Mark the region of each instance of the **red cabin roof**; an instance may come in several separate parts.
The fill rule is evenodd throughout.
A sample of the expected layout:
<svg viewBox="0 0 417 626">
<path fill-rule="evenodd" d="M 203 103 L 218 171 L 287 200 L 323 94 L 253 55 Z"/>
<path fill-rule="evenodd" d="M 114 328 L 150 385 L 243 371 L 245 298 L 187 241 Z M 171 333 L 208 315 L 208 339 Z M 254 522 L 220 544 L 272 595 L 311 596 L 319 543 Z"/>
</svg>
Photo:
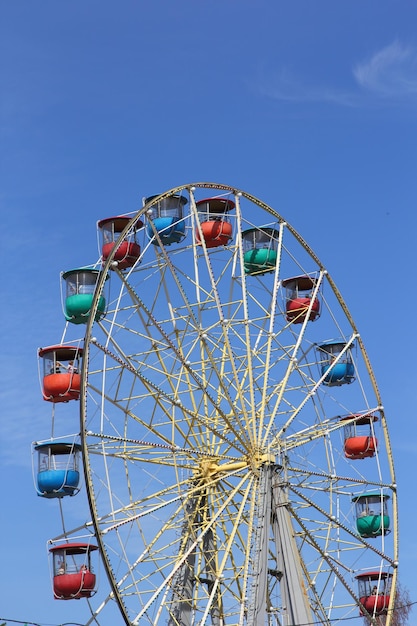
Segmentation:
<svg viewBox="0 0 417 626">
<path fill-rule="evenodd" d="M 112 222 L 114 225 L 114 232 L 122 232 L 123 230 L 131 219 L 130 217 L 126 216 L 115 216 L 113 217 L 105 218 L 97 222 L 98 227 L 101 228 L 108 223 Z M 143 222 L 139 219 L 135 224 L 135 230 L 137 230 L 143 226 Z"/>
<path fill-rule="evenodd" d="M 355 578 L 359 580 L 359 579 L 368 578 L 372 580 L 379 579 L 377 578 L 386 579 L 392 577 L 392 574 L 387 572 L 373 571 L 369 572 L 357 575 Z"/>
<path fill-rule="evenodd" d="M 372 414 L 358 415 L 353 414 L 351 415 L 342 417 L 340 421 L 346 421 L 350 420 L 354 421 L 355 424 L 361 425 L 368 424 L 372 422 L 376 422 L 380 419 L 378 417 Z"/>
<path fill-rule="evenodd" d="M 232 200 L 224 198 L 219 198 L 213 197 L 215 198 L 207 198 L 200 200 L 195 203 L 198 208 L 200 205 L 207 204 L 209 205 L 209 211 L 215 213 L 224 213 L 231 210 L 235 208 L 235 204 Z"/>
<path fill-rule="evenodd" d="M 68 551 L 73 554 L 82 554 L 89 551 L 93 551 L 98 549 L 98 546 L 86 543 L 69 543 L 63 544 L 53 546 L 48 550 L 51 552 L 56 552 L 54 551 L 64 550 Z"/>
<path fill-rule="evenodd" d="M 77 353 L 77 355 L 81 357 L 83 354 L 83 348 L 77 346 L 61 345 L 54 345 L 43 348 L 39 348 L 38 353 L 40 357 L 42 357 L 51 352 L 55 352 L 59 360 L 70 360 L 74 358 L 74 354 Z"/>
<path fill-rule="evenodd" d="M 290 282 L 295 282 L 300 290 L 308 290 L 313 288 L 317 282 L 317 279 L 311 277 L 307 275 L 301 275 L 293 277 L 283 280 L 282 283 L 283 287 L 286 287 Z"/>
</svg>

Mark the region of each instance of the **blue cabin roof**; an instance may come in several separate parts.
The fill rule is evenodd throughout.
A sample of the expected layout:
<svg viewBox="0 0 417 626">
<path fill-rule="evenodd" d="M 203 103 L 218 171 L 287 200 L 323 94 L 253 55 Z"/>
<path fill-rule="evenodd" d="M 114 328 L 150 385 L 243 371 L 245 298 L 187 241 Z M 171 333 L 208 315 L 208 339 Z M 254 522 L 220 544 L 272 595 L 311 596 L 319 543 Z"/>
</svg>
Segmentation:
<svg viewBox="0 0 417 626">
<path fill-rule="evenodd" d="M 34 448 L 36 450 L 40 450 L 50 448 L 54 448 L 57 454 L 64 454 L 71 450 L 81 450 L 82 448 L 81 444 L 73 442 L 54 440 L 50 440 L 35 445 Z"/>
</svg>

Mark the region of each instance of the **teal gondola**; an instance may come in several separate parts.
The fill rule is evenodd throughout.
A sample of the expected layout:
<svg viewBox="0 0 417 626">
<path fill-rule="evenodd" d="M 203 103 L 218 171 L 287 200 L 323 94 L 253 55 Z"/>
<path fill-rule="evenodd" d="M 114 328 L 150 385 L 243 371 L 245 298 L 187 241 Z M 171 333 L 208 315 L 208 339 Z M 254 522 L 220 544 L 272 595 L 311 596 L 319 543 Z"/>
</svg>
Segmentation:
<svg viewBox="0 0 417 626">
<path fill-rule="evenodd" d="M 368 492 L 353 497 L 351 501 L 355 504 L 356 516 L 356 524 L 358 532 L 362 538 L 370 538 L 388 534 L 390 526 L 390 518 L 388 514 L 388 501 L 391 496 L 375 492 Z"/>
<path fill-rule="evenodd" d="M 100 270 L 88 268 L 78 268 L 66 271 L 62 275 L 62 279 L 66 286 L 66 292 L 64 304 L 64 311 L 66 320 L 74 324 L 80 324 L 87 323 L 89 318 L 95 293 L 96 285 L 101 273 Z M 98 302 L 95 317 L 96 321 L 102 318 L 105 314 L 106 306 L 106 299 L 101 295 Z"/>
<path fill-rule="evenodd" d="M 279 231 L 273 228 L 267 227 L 258 227 L 246 230 L 242 232 L 242 242 L 244 269 L 245 273 L 251 275 L 262 274 L 273 271 L 276 265 L 278 254 Z"/>
</svg>

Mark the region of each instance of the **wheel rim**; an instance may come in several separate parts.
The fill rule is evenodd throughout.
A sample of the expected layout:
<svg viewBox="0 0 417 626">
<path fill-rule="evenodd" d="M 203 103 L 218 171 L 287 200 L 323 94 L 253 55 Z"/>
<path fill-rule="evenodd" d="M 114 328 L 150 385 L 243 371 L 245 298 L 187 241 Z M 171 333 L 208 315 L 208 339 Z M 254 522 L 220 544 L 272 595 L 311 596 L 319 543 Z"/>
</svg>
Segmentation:
<svg viewBox="0 0 417 626">
<path fill-rule="evenodd" d="M 274 624 L 287 619 L 333 623 L 358 616 L 358 594 L 354 580 L 356 572 L 379 568 L 392 571 L 395 585 L 397 550 L 396 507 L 394 471 L 384 413 L 376 382 L 360 336 L 343 300 L 327 271 L 301 237 L 271 208 L 249 194 L 222 185 L 202 183 L 171 189 L 158 198 L 184 193 L 189 200 L 184 220 L 187 235 L 183 242 L 170 246 L 145 244 L 139 264 L 122 273 L 113 267 L 113 254 L 107 260 L 94 302 L 97 308 L 107 272 L 111 274 L 111 293 L 105 318 L 87 325 L 81 410 L 85 476 L 92 519 L 114 596 L 126 623 L 173 624 Z M 391 533 L 369 540 L 357 536 L 351 498 L 371 486 L 392 497 Z M 207 191 L 232 199 L 237 205 L 231 219 L 234 237 L 226 246 L 205 247 L 195 202 Z M 286 318 L 282 280 L 301 274 L 313 275 L 322 306 L 320 319 L 295 324 Z M 340 417 L 369 414 L 378 416 L 378 452 L 371 460 L 351 462 L 343 453 L 343 430 Z M 337 336 L 352 350 L 356 379 L 353 385 L 325 385 L 316 346 Z M 240 233 L 260 226 L 277 231 L 277 255 L 271 271 L 245 272 L 244 247 Z M 154 198 L 132 220 L 119 239 L 154 207 Z"/>
</svg>

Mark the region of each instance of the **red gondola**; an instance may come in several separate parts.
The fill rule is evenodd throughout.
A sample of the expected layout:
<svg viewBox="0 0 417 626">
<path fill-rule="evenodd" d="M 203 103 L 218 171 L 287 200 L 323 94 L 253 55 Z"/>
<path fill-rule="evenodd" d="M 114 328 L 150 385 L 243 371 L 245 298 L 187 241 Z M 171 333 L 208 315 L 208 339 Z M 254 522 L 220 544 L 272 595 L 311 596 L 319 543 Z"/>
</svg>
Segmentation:
<svg viewBox="0 0 417 626">
<path fill-rule="evenodd" d="M 306 275 L 285 279 L 282 284 L 286 292 L 285 301 L 286 299 L 286 317 L 287 321 L 297 324 L 304 322 L 310 308 L 309 321 L 314 321 L 319 317 L 320 311 L 320 301 L 316 296 L 312 303 L 313 292 L 317 284 L 317 280 Z"/>
<path fill-rule="evenodd" d="M 358 460 L 374 456 L 376 452 L 378 443 L 376 438 L 373 433 L 372 424 L 378 421 L 378 417 L 374 415 L 369 415 L 355 416 L 353 415 L 342 418 L 343 422 L 347 422 L 344 427 L 344 451 L 347 458 L 354 460 Z"/>
<path fill-rule="evenodd" d="M 38 356 L 43 362 L 42 393 L 45 400 L 55 403 L 62 402 L 67 402 L 71 400 L 78 400 L 80 395 L 80 386 L 81 382 L 80 371 L 81 360 L 83 353 L 83 349 L 77 346 L 56 345 L 38 349 Z"/>
<path fill-rule="evenodd" d="M 131 219 L 126 216 L 117 216 L 100 220 L 97 225 L 101 235 L 101 249 L 103 265 L 112 252 L 121 233 L 125 228 Z M 118 269 L 123 270 L 133 266 L 140 256 L 141 250 L 139 245 L 136 240 L 136 231 L 143 227 L 143 222 L 139 220 L 136 223 L 134 228 L 118 246 L 114 256 L 114 262 Z"/>
<path fill-rule="evenodd" d="M 357 576 L 359 591 L 360 603 L 371 616 L 382 615 L 387 612 L 390 600 L 390 593 L 392 574 L 385 572 L 374 571 L 361 574 Z M 364 615 L 363 609 L 360 615 Z"/>
<path fill-rule="evenodd" d="M 200 230 L 207 248 L 212 248 L 227 245 L 232 238 L 232 226 L 227 217 L 227 212 L 231 210 L 235 207 L 235 203 L 229 199 L 223 198 L 208 198 L 198 201 L 196 204 L 197 210 L 199 214 L 200 226 L 196 228 L 196 243 L 201 244 Z"/>
<path fill-rule="evenodd" d="M 63 600 L 78 599 L 86 597 L 90 597 L 95 593 L 96 579 L 96 575 L 93 573 L 91 561 L 91 552 L 98 550 L 97 546 L 85 543 L 70 543 L 53 546 L 49 550 L 52 555 L 53 561 L 53 590 L 55 599 Z"/>
</svg>

